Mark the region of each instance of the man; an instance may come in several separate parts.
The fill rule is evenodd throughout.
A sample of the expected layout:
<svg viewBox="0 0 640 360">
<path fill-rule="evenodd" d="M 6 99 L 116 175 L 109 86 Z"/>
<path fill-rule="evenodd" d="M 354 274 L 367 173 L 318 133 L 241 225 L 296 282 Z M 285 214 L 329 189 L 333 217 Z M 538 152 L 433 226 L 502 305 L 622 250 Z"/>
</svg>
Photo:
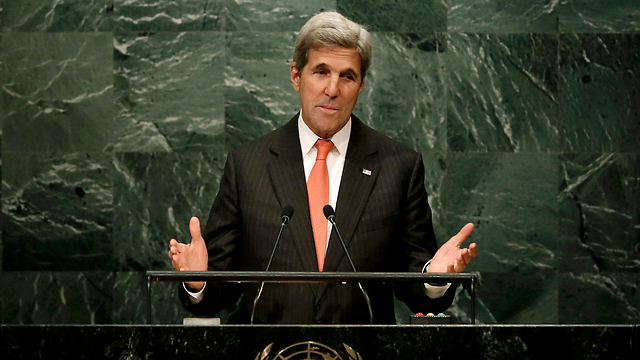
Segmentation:
<svg viewBox="0 0 640 360">
<path fill-rule="evenodd" d="M 436 253 L 437 249 L 424 182 L 424 167 L 419 153 L 369 128 L 351 113 L 363 88 L 366 73 L 371 61 L 370 36 L 365 29 L 334 12 L 317 14 L 303 26 L 296 41 L 294 60 L 290 68 L 292 86 L 300 94 L 301 112 L 283 127 L 230 153 L 218 193 L 202 237 L 198 218 L 192 218 L 190 225 L 192 240 L 187 246 L 171 239 L 169 255 L 176 270 L 264 271 L 268 263 L 280 225 L 280 216 L 284 207 L 292 206 L 295 212 L 284 231 L 270 269 L 274 271 L 353 271 L 336 234 L 321 212 L 326 203 L 335 208 L 336 221 L 357 270 L 369 272 L 427 271 L 434 272 L 461 272 L 478 251 L 474 243 L 464 250 L 459 247 L 474 228 L 469 223 Z M 369 311 L 363 296 L 356 284 L 283 284 L 267 283 L 255 311 L 255 323 L 369 323 Z M 450 307 L 455 289 L 446 284 L 364 284 L 371 301 L 374 323 L 395 323 L 393 293 L 414 311 L 438 312 Z M 210 316 L 236 301 L 243 290 L 241 312 L 243 321 L 248 321 L 258 285 L 189 282 L 179 291 L 184 308 L 195 314 Z"/>
</svg>

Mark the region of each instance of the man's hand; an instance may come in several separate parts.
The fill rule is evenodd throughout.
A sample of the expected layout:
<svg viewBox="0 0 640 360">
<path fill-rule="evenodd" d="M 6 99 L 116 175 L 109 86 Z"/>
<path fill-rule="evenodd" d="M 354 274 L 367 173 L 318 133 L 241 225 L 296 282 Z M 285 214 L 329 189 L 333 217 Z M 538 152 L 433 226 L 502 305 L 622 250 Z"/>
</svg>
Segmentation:
<svg viewBox="0 0 640 360">
<path fill-rule="evenodd" d="M 468 248 L 460 248 L 463 242 L 469 237 L 475 227 L 472 223 L 468 223 L 462 228 L 458 234 L 454 236 L 448 241 L 437 251 L 428 267 L 428 272 L 451 273 L 459 273 L 463 271 L 473 258 L 477 257 L 477 245 L 474 243 L 470 244 Z"/>
<path fill-rule="evenodd" d="M 168 253 L 169 258 L 171 258 L 174 269 L 178 271 L 206 271 L 208 264 L 208 254 L 205 242 L 201 234 L 200 223 L 198 217 L 192 217 L 189 226 L 192 239 L 190 244 L 179 243 L 174 239 L 170 239 L 170 249 Z M 200 291 L 204 286 L 205 282 L 187 282 L 188 286 L 196 291 Z"/>
</svg>

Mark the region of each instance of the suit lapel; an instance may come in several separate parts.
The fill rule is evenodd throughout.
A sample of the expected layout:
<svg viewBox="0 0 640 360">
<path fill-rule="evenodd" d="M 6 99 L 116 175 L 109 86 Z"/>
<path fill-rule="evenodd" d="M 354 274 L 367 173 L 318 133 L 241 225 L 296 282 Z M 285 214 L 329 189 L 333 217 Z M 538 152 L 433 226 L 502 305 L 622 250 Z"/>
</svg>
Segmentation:
<svg viewBox="0 0 640 360">
<path fill-rule="evenodd" d="M 371 138 L 365 125 L 356 117 L 352 115 L 352 130 L 344 166 L 336 208 L 336 223 L 347 248 L 351 241 L 360 218 L 380 171 L 380 167 L 377 144 Z M 349 262 L 334 228 L 331 235 L 328 247 L 324 271 L 336 271 L 341 261 Z M 320 284 L 318 301 L 327 287 L 327 283 Z"/>
<path fill-rule="evenodd" d="M 285 125 L 277 135 L 270 147 L 272 157 L 267 166 L 273 188 L 281 206 L 291 205 L 294 209 L 294 214 L 287 226 L 287 230 L 291 233 L 296 248 L 302 264 L 302 271 L 313 272 L 318 271 L 313 234 L 310 220 L 308 200 L 305 177 L 297 124 L 298 114 L 290 122 Z"/>
</svg>

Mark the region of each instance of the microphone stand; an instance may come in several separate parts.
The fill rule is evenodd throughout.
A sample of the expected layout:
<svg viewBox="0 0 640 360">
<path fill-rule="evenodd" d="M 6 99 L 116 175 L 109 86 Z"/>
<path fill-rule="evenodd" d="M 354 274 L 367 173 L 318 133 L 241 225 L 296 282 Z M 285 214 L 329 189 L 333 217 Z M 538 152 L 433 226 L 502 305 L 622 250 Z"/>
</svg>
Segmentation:
<svg viewBox="0 0 640 360">
<path fill-rule="evenodd" d="M 281 217 L 282 221 L 280 229 L 273 249 L 265 271 L 268 271 L 270 267 L 283 232 L 284 227 L 290 219 L 293 213 L 293 208 L 288 205 L 283 209 L 283 213 Z M 253 325 L 254 323 L 254 317 L 255 313 L 256 305 L 260 297 L 264 287 L 265 282 L 262 281 L 259 289 L 254 300 L 251 315 L 250 324 Z"/>
<path fill-rule="evenodd" d="M 335 212 L 330 205 L 326 205 L 323 209 L 325 216 L 331 223 L 336 231 L 338 237 L 340 241 L 354 273 L 357 272 L 353 262 L 339 231 L 337 225 L 335 221 Z M 370 323 L 373 324 L 373 315 L 371 303 L 368 295 L 366 291 L 359 281 L 358 285 L 364 297 L 368 307 L 370 319 Z"/>
</svg>

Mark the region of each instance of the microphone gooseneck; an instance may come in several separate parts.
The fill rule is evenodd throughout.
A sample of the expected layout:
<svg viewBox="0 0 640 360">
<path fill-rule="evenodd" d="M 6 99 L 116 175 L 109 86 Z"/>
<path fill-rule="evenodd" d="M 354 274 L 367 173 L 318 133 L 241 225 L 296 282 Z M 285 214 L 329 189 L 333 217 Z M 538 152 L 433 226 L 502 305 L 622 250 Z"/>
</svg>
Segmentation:
<svg viewBox="0 0 640 360">
<path fill-rule="evenodd" d="M 328 221 L 332 224 L 341 243 L 345 253 L 352 268 L 353 272 L 357 272 L 351 257 L 344 242 L 338 229 L 337 225 L 335 221 L 335 212 L 331 205 L 324 205 L 323 212 Z M 366 291 L 359 281 L 358 285 L 364 297 L 368 307 L 370 318 L 370 323 L 373 324 L 373 315 L 371 303 L 368 295 Z"/>
<path fill-rule="evenodd" d="M 281 218 L 281 226 L 277 237 L 265 271 L 269 271 L 274 256 L 283 232 L 285 226 L 291 218 L 293 214 L 294 210 L 292 206 L 288 205 L 283 208 Z M 264 282 L 263 280 L 254 300 L 251 315 L 250 323 L 253 325 L 256 305 L 260 297 L 264 287 Z"/>
</svg>

